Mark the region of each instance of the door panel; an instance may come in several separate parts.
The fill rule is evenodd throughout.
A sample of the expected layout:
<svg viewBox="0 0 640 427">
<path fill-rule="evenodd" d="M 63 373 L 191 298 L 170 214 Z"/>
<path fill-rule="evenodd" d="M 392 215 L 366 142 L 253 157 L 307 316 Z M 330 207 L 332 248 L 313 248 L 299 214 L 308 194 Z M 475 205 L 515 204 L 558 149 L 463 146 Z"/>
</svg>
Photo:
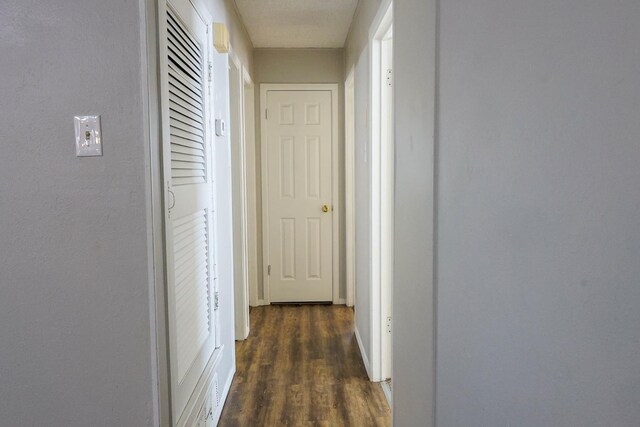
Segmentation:
<svg viewBox="0 0 640 427">
<path fill-rule="evenodd" d="M 268 242 L 271 271 L 269 276 L 270 298 L 271 302 L 316 302 L 333 300 L 332 241 L 332 110 L 331 91 L 306 91 L 302 90 L 282 91 L 267 91 L 267 107 L 269 116 L 266 122 L 268 208 Z M 322 206 L 328 205 L 328 211 L 323 213 Z"/>
<path fill-rule="evenodd" d="M 161 35 L 160 39 L 162 128 L 165 193 L 165 223 L 171 380 L 174 420 L 179 420 L 216 346 L 216 324 L 213 304 L 214 282 L 213 234 L 212 217 L 213 213 L 212 152 L 208 114 L 210 102 L 210 87 L 207 74 L 209 55 L 208 47 L 209 27 L 189 0 L 170 0 L 161 10 Z"/>
</svg>

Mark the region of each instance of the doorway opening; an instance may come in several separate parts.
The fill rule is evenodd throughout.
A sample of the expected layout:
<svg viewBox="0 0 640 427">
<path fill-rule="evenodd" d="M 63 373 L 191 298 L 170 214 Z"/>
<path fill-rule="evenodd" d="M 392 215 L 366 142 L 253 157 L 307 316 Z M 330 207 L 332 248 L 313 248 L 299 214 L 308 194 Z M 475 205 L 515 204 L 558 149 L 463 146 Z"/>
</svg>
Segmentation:
<svg viewBox="0 0 640 427">
<path fill-rule="evenodd" d="M 391 1 L 386 8 L 382 9 L 378 19 L 373 24 L 371 34 L 371 176 L 372 181 L 371 202 L 371 248 L 372 260 L 371 264 L 372 292 L 372 373 L 374 381 L 381 381 L 386 395 L 391 405 L 392 343 L 392 314 L 394 249 L 393 242 L 395 167 L 393 80 L 393 7 Z"/>
</svg>

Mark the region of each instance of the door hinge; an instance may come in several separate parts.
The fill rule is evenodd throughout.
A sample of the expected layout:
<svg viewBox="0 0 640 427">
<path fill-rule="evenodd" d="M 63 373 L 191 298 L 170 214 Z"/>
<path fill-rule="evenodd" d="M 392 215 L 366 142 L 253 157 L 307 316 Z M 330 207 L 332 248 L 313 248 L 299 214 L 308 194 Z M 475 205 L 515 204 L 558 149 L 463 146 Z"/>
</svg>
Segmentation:
<svg viewBox="0 0 640 427">
<path fill-rule="evenodd" d="M 209 61 L 208 64 L 208 81 L 211 82 L 212 80 L 212 73 L 213 75 L 212 68 L 213 66 L 211 61 Z"/>
<path fill-rule="evenodd" d="M 387 79 L 387 86 L 391 87 L 392 85 L 393 80 L 392 77 L 392 69 L 388 69 L 387 72 L 386 81 Z"/>
<path fill-rule="evenodd" d="M 269 119 L 268 118 L 268 109 L 265 109 L 265 120 Z"/>
<path fill-rule="evenodd" d="M 268 275 L 272 274 L 271 273 L 271 265 L 268 265 L 267 272 Z"/>
<path fill-rule="evenodd" d="M 388 316 L 387 319 L 387 332 L 390 333 L 392 332 L 392 320 L 391 316 Z"/>
<path fill-rule="evenodd" d="M 216 291 L 214 293 L 214 310 L 218 310 L 219 306 L 219 293 L 220 292 Z"/>
</svg>

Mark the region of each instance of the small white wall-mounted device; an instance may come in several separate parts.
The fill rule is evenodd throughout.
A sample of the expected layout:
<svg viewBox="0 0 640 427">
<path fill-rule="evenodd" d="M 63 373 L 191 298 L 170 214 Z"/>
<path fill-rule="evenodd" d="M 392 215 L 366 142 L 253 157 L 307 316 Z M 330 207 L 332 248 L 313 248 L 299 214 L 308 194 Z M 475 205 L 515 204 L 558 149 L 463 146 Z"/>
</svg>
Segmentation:
<svg viewBox="0 0 640 427">
<path fill-rule="evenodd" d="M 229 33 L 227 28 L 224 23 L 214 22 L 214 29 L 213 33 L 214 39 L 214 46 L 218 53 L 228 53 L 230 49 L 229 40 Z"/>
<path fill-rule="evenodd" d="M 103 156 L 101 133 L 100 115 L 94 115 L 92 116 L 75 116 L 74 120 L 76 147 L 76 157 Z"/>
<path fill-rule="evenodd" d="M 215 132 L 217 136 L 226 136 L 226 125 L 224 120 L 219 118 L 215 120 Z"/>
</svg>

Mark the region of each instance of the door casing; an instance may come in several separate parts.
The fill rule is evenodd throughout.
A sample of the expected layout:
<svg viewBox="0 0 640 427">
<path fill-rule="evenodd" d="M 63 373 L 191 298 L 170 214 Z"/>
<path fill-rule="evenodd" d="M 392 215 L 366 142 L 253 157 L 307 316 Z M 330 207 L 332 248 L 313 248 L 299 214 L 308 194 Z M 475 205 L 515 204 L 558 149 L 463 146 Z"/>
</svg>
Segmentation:
<svg viewBox="0 0 640 427">
<path fill-rule="evenodd" d="M 393 242 L 393 231 L 384 226 L 385 212 L 388 208 L 382 195 L 387 189 L 388 182 L 383 182 L 385 173 L 383 165 L 384 155 L 383 145 L 386 140 L 381 136 L 389 130 L 385 128 L 383 114 L 389 114 L 383 108 L 382 84 L 387 77 L 382 74 L 383 60 L 383 40 L 393 24 L 393 4 L 391 0 L 385 0 L 370 28 L 369 36 L 371 81 L 370 91 L 371 97 L 370 127 L 371 149 L 371 251 L 371 304 L 370 309 L 371 331 L 370 376 L 372 381 L 383 381 L 391 377 L 391 333 L 387 331 L 387 318 L 391 317 L 388 301 L 392 294 L 391 284 L 382 278 L 388 276 L 389 261 L 381 249 L 382 244 Z"/>
<path fill-rule="evenodd" d="M 349 72 L 345 81 L 345 216 L 346 254 L 345 258 L 346 264 L 346 305 L 350 307 L 354 307 L 355 299 L 355 220 L 356 216 L 355 205 L 355 92 L 355 70 L 353 67 Z"/>
<path fill-rule="evenodd" d="M 229 129 L 231 141 L 232 165 L 234 240 L 234 306 L 235 340 L 244 340 L 248 337 L 250 325 L 249 316 L 249 240 L 248 217 L 249 204 L 248 195 L 247 163 L 245 129 L 245 88 L 243 72 L 244 68 L 231 46 L 229 54 Z"/>
</svg>

